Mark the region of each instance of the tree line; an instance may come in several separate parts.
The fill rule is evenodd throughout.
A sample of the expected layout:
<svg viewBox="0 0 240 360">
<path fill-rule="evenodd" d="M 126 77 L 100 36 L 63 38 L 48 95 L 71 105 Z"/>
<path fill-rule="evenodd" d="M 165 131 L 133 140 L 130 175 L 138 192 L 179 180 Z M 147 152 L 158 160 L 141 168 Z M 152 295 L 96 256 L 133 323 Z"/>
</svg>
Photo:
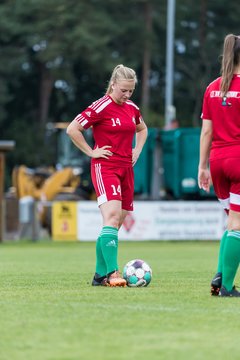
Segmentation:
<svg viewBox="0 0 240 360">
<path fill-rule="evenodd" d="M 73 117 L 93 101 L 104 94 L 113 67 L 120 63 L 135 69 L 138 75 L 139 83 L 133 98 L 141 107 L 146 123 L 151 127 L 164 127 L 164 115 L 166 56 L 166 38 L 167 0 L 80 0 L 2 0 L 0 6 L 0 51 L 1 55 L 0 70 L 0 121 L 1 139 L 16 140 L 16 150 L 8 155 L 10 167 L 16 164 L 24 163 L 31 167 L 54 161 L 46 143 L 46 126 L 48 122 L 71 121 Z M 219 57 L 221 53 L 223 38 L 228 33 L 238 33 L 240 9 L 236 1 L 227 4 L 222 0 L 192 2 L 188 0 L 176 1 L 174 56 L 174 104 L 180 126 L 199 126 L 203 92 L 207 84 L 219 74 Z"/>
</svg>

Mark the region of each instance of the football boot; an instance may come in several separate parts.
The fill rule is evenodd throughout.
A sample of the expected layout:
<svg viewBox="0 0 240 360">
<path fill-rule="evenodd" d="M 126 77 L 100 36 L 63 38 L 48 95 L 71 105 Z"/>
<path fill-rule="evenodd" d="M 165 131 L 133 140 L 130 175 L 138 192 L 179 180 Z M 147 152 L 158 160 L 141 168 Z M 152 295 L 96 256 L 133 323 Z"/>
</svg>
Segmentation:
<svg viewBox="0 0 240 360">
<path fill-rule="evenodd" d="M 218 272 L 213 278 L 211 282 L 211 295 L 214 296 L 218 296 L 219 294 L 220 289 L 222 284 L 222 273 Z"/>
<path fill-rule="evenodd" d="M 229 291 L 223 286 L 222 286 L 219 292 L 219 295 L 217 296 L 224 297 L 240 297 L 240 292 L 236 290 L 236 288 L 234 285 L 231 291 Z"/>
<path fill-rule="evenodd" d="M 125 279 L 122 278 L 119 271 L 115 271 L 109 274 L 108 275 L 108 282 L 109 286 L 114 287 L 126 287 L 127 283 Z"/>
<path fill-rule="evenodd" d="M 105 276 L 101 276 L 97 273 L 95 273 L 95 274 L 92 281 L 92 286 L 110 286 L 108 282 L 108 279 L 106 275 Z"/>
</svg>

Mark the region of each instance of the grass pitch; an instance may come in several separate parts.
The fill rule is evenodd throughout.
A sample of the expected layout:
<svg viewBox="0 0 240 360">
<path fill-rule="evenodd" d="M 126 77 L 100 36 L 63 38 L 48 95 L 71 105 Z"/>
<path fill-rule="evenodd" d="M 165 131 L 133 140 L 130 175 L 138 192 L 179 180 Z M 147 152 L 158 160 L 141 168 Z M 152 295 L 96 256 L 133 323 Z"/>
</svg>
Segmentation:
<svg viewBox="0 0 240 360">
<path fill-rule="evenodd" d="M 95 243 L 59 243 L 49 242 L 0 244 L 0 360 L 117 360 L 134 359 L 141 360 L 204 359 L 223 358 L 239 359 L 239 326 L 240 300 L 235 298 L 221 298 L 211 297 L 209 293 L 209 283 L 215 272 L 219 242 L 149 242 L 119 242 L 119 264 L 121 268 L 128 261 L 135 258 L 142 258 L 150 264 L 153 270 L 153 279 L 148 288 L 115 288 L 91 287 L 91 281 L 94 270 L 95 254 Z"/>
</svg>

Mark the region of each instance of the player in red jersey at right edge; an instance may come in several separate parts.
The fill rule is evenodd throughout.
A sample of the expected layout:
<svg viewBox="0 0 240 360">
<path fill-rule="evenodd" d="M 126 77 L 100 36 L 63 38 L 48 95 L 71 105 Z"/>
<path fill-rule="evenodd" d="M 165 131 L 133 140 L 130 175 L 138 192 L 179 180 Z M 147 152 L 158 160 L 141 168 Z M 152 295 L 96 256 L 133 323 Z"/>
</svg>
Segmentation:
<svg viewBox="0 0 240 360">
<path fill-rule="evenodd" d="M 199 187 L 209 192 L 211 178 L 216 195 L 223 206 L 228 215 L 227 229 L 223 235 L 220 244 L 217 273 L 212 280 L 211 285 L 211 291 L 212 295 L 218 295 L 224 297 L 240 297 L 240 293 L 233 284 L 236 275 L 240 260 L 240 148 L 240 37 L 230 34 L 225 37 L 223 49 L 222 66 L 222 76 L 213 81 L 207 88 L 204 95 L 202 118 L 202 128 L 200 140 L 200 156 L 198 178 Z M 208 161 L 210 166 L 210 172 L 208 169 Z"/>
<path fill-rule="evenodd" d="M 120 276 L 118 265 L 118 231 L 122 224 L 128 212 L 133 210 L 134 180 L 133 167 L 138 159 L 147 138 L 147 128 L 143 120 L 139 109 L 130 99 L 137 82 L 137 78 L 134 70 L 119 64 L 114 69 L 111 76 L 106 95 L 93 103 L 77 116 L 69 125 L 67 129 L 67 133 L 78 148 L 86 154 L 91 157 L 91 177 L 96 192 L 98 205 L 102 216 L 103 224 L 102 230 L 96 242 L 96 271 L 91 285 L 95 286 L 126 286 L 126 281 Z M 86 141 L 83 135 L 83 131 L 91 126 L 95 143 L 93 150 Z M 136 133 L 135 147 L 132 149 L 133 138 Z"/>
</svg>

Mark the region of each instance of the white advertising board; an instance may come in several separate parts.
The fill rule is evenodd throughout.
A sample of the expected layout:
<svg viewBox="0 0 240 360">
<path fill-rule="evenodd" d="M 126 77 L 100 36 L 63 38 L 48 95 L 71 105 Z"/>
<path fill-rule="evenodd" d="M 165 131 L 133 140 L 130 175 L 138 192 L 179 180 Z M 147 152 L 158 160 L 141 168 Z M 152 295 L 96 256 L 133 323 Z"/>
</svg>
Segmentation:
<svg viewBox="0 0 240 360">
<path fill-rule="evenodd" d="M 141 240 L 220 240 L 225 227 L 226 217 L 224 212 L 218 201 L 135 201 L 134 206 L 134 211 L 129 214 L 119 232 L 119 239 L 136 241 Z M 87 241 L 96 240 L 101 230 L 102 224 L 101 216 L 99 210 L 95 201 L 82 201 L 78 203 L 77 213 L 78 227 L 78 239 L 82 241 Z"/>
</svg>

